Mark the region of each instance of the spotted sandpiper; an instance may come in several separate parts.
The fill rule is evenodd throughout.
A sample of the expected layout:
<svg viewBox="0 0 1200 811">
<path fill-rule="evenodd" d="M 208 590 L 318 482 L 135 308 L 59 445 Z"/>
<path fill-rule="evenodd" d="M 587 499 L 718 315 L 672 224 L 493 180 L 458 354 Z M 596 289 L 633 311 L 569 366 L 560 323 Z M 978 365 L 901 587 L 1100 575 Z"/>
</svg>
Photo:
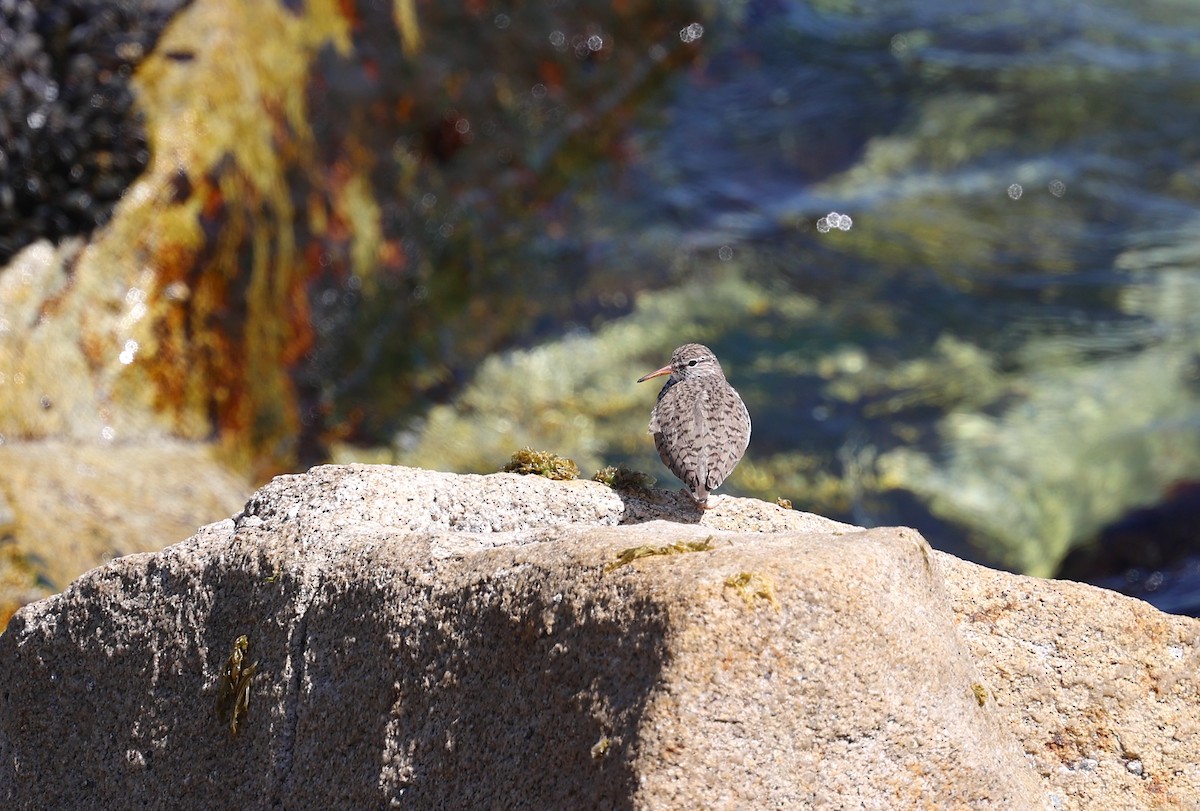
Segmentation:
<svg viewBox="0 0 1200 811">
<path fill-rule="evenodd" d="M 669 364 L 640 378 L 638 383 L 664 375 L 670 375 L 660 392 L 649 422 L 649 428 L 662 461 L 685 485 L 698 506 L 707 510 L 708 493 L 719 487 L 740 461 L 748 445 L 751 431 L 751 420 L 747 409 L 737 392 L 727 381 L 716 355 L 706 346 L 690 342 L 674 350 Z"/>
</svg>

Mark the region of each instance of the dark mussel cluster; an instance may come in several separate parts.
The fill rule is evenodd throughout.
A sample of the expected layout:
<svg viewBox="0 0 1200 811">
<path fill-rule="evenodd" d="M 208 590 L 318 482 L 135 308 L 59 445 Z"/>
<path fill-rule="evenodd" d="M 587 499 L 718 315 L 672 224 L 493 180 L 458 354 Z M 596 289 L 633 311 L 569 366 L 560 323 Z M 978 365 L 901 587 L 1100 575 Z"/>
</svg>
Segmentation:
<svg viewBox="0 0 1200 811">
<path fill-rule="evenodd" d="M 136 107 L 129 81 L 135 66 L 153 48 L 166 23 L 189 0 L 0 0 L 0 264 L 21 248 L 42 237 L 57 241 L 68 235 L 85 234 L 108 220 L 117 199 L 148 163 L 149 156 L 142 119 Z"/>
</svg>

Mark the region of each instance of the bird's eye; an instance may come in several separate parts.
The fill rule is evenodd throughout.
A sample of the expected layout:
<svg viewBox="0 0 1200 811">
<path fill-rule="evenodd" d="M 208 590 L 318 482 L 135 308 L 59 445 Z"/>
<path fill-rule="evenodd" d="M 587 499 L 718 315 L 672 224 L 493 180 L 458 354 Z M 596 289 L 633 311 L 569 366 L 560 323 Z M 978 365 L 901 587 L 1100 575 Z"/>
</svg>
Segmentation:
<svg viewBox="0 0 1200 811">
<path fill-rule="evenodd" d="M 698 361 L 696 359 L 692 359 L 694 360 L 689 361 L 688 366 L 692 367 L 696 366 Z"/>
</svg>

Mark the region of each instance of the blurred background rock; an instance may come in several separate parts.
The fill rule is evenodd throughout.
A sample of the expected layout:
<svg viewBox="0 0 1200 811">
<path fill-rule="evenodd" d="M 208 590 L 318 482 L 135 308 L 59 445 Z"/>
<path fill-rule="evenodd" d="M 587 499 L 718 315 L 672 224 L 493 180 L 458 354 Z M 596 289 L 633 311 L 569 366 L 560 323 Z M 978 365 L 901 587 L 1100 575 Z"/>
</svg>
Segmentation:
<svg viewBox="0 0 1200 811">
<path fill-rule="evenodd" d="M 0 618 L 112 555 L 158 547 L 235 511 L 257 482 L 324 461 L 379 461 L 461 471 L 495 471 L 526 444 L 575 458 L 586 474 L 611 463 L 647 470 L 674 487 L 644 429 L 655 391 L 632 383 L 687 339 L 712 345 L 755 418 L 750 453 L 724 488 L 863 524 L 912 524 L 944 550 L 1039 576 L 1062 572 L 1126 589 L 1177 612 L 1199 610 L 1200 444 L 1200 32 L 1187 3 L 929 2 L 430 3 L 419 0 L 74 0 L 52 4 L 0 0 L 0 423 Z"/>
</svg>

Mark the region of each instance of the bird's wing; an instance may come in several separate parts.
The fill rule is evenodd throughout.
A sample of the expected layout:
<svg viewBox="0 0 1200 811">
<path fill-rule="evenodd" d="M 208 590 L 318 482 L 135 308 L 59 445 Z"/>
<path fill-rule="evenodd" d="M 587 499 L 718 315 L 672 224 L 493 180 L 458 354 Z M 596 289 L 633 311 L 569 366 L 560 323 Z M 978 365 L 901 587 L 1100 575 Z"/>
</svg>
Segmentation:
<svg viewBox="0 0 1200 811">
<path fill-rule="evenodd" d="M 731 390 L 734 397 L 740 407 L 741 412 L 744 416 L 744 423 L 740 424 L 737 435 L 739 440 L 738 445 L 740 448 L 739 458 L 743 455 L 748 447 L 752 430 L 752 424 L 749 412 L 740 396 L 735 390 Z"/>
<path fill-rule="evenodd" d="M 648 426 L 648 432 L 655 435 L 659 434 L 661 430 L 658 418 L 658 408 L 657 405 L 652 410 Z"/>
<path fill-rule="evenodd" d="M 684 481 L 697 494 L 700 489 L 711 490 L 707 485 L 712 458 L 713 439 L 710 418 L 712 412 L 708 387 L 698 387 L 691 412 L 691 420 L 687 427 L 687 444 L 691 452 L 690 475 Z"/>
<path fill-rule="evenodd" d="M 708 475 L 706 485 L 709 490 L 713 490 L 720 486 L 741 460 L 748 445 L 750 430 L 750 423 L 748 411 L 737 392 L 730 387 L 720 393 L 721 402 L 716 410 L 725 418 L 711 426 L 713 436 L 709 445 L 709 464 L 706 471 Z"/>
</svg>

